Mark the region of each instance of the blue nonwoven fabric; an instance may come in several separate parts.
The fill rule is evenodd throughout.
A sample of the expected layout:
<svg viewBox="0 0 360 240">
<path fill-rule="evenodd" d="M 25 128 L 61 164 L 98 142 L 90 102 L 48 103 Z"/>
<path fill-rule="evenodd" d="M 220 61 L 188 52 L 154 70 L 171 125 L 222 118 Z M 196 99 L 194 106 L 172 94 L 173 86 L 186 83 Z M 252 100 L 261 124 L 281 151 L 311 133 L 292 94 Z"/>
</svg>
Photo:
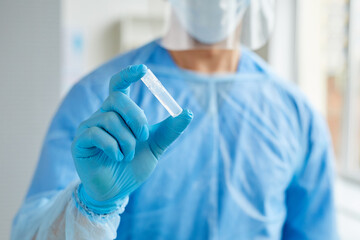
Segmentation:
<svg viewBox="0 0 360 240">
<path fill-rule="evenodd" d="M 78 125 L 98 109 L 108 94 L 108 86 L 111 76 L 126 66 L 136 64 L 146 64 L 180 105 L 193 111 L 194 119 L 182 136 L 162 155 L 152 176 L 141 187 L 131 194 L 117 230 L 117 239 L 337 239 L 333 193 L 333 158 L 331 142 L 326 123 L 310 105 L 297 88 L 283 81 L 272 72 L 264 61 L 249 50 L 243 48 L 237 72 L 233 74 L 201 74 L 181 69 L 175 64 L 167 50 L 154 41 L 140 48 L 118 57 L 100 67 L 77 83 L 68 94 L 57 111 L 46 136 L 37 168 L 25 201 L 14 222 L 14 230 L 23 228 L 17 219 L 25 219 L 30 214 L 24 206 L 30 201 L 56 201 L 50 197 L 68 187 L 70 183 L 78 178 L 71 155 L 70 147 Z M 144 110 L 150 125 L 166 118 L 168 113 L 140 80 L 131 86 L 130 97 Z M 32 205 L 40 211 L 43 205 Z"/>
</svg>

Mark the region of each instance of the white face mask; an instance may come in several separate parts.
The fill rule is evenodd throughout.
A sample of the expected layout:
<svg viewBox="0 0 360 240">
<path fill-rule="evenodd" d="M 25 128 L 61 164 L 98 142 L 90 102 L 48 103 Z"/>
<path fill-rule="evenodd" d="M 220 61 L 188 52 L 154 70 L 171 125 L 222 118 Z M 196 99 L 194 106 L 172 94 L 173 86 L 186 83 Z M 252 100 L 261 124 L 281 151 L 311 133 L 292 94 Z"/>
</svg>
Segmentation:
<svg viewBox="0 0 360 240">
<path fill-rule="evenodd" d="M 191 36 L 198 41 L 204 44 L 214 44 L 222 41 L 228 38 L 232 34 L 234 33 L 250 3 L 250 0 L 170 0 L 171 5 L 180 23 Z"/>
</svg>

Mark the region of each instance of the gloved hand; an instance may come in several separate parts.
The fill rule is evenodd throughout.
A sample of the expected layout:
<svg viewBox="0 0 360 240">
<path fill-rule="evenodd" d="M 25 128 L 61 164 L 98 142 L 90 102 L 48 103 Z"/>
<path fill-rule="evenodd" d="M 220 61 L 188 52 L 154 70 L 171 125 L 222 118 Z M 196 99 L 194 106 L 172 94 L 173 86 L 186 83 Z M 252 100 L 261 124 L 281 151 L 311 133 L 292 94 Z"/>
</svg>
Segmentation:
<svg viewBox="0 0 360 240">
<path fill-rule="evenodd" d="M 174 140 L 178 138 L 192 120 L 192 113 L 186 109 L 176 118 L 170 117 L 155 125 L 148 126 L 145 114 L 129 97 L 129 86 L 146 74 L 146 65 L 138 65 L 129 67 L 114 75 L 111 80 L 109 97 L 105 100 L 100 109 L 88 119 L 80 124 L 72 145 L 72 153 L 76 169 L 81 180 L 78 192 L 79 200 L 95 213 L 104 214 L 112 212 L 118 207 L 122 200 L 147 180 L 156 167 L 159 157 L 163 152 Z"/>
</svg>

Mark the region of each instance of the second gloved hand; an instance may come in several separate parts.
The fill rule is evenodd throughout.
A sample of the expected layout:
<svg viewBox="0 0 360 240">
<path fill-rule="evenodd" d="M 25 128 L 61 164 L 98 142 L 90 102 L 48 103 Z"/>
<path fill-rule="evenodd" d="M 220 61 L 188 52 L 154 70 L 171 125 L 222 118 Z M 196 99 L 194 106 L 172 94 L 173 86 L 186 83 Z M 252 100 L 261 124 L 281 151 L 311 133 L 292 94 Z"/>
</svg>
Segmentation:
<svg viewBox="0 0 360 240">
<path fill-rule="evenodd" d="M 105 100 L 100 109 L 80 125 L 72 145 L 72 153 L 76 169 L 81 180 L 78 192 L 80 200 L 92 211 L 99 214 L 105 214 L 114 211 L 125 197 L 135 190 L 149 177 L 156 167 L 159 157 L 162 153 L 174 140 L 178 138 L 192 120 L 192 113 L 186 109 L 176 118 L 170 117 L 155 125 L 148 126 L 145 114 L 129 97 L 129 85 L 138 80 L 145 74 L 147 69 L 145 65 L 139 65 L 130 67 L 113 76 L 110 82 L 110 96 Z"/>
</svg>

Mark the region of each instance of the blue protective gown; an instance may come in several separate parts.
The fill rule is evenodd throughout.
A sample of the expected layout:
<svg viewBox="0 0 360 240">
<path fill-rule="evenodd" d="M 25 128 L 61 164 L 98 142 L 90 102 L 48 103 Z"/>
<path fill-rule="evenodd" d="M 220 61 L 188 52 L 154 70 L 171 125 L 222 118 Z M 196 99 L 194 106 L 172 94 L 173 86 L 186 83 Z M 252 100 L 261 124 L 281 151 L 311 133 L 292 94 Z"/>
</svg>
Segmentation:
<svg viewBox="0 0 360 240">
<path fill-rule="evenodd" d="M 25 202 L 33 196 L 64 190 L 77 176 L 69 149 L 79 124 L 97 110 L 108 95 L 108 84 L 112 75 L 128 65 L 144 63 L 151 69 L 181 106 L 192 110 L 194 114 L 193 122 L 180 138 L 165 152 L 152 176 L 140 188 L 130 195 L 129 203 L 121 217 L 117 239 L 328 239 L 336 239 L 333 194 L 333 157 L 330 137 L 324 120 L 315 112 L 297 88 L 282 81 L 273 74 L 265 62 L 249 50 L 243 48 L 237 74 L 215 75 L 200 74 L 178 68 L 168 52 L 155 41 L 145 46 L 118 57 L 103 65 L 76 84 L 63 101 L 52 122 L 44 143 L 39 163 Z M 131 98 L 144 110 L 150 124 L 156 123 L 169 115 L 143 84 L 140 80 L 131 87 Z M 17 215 L 27 214 L 22 210 Z"/>
</svg>

